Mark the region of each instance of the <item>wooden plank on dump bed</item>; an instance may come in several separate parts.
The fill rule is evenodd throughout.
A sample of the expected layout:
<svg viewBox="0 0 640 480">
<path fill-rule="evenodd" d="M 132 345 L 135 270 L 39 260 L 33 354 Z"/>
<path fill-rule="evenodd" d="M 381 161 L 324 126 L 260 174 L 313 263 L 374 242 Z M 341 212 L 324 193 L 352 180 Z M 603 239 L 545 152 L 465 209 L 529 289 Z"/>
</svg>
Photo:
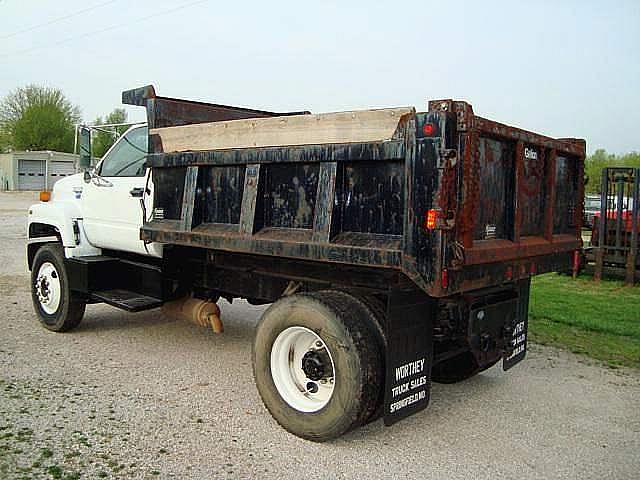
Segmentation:
<svg viewBox="0 0 640 480">
<path fill-rule="evenodd" d="M 281 117 L 247 119 L 151 129 L 149 135 L 156 135 L 164 152 L 198 151 L 291 145 L 332 144 L 381 141 L 394 138 L 401 116 L 416 113 L 413 107 L 395 108 Z"/>
</svg>

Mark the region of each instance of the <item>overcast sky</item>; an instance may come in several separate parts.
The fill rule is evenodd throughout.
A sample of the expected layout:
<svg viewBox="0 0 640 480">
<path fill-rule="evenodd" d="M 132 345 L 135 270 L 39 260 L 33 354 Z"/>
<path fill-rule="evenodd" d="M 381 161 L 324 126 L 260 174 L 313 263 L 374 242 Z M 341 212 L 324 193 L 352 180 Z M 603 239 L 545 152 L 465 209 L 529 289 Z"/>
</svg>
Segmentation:
<svg viewBox="0 0 640 480">
<path fill-rule="evenodd" d="M 219 2 L 211 0 L 138 1 L 112 0 L 0 0 L 0 96 L 31 82 L 60 88 L 81 109 L 84 119 L 90 121 L 120 105 L 121 91 L 152 83 L 159 95 L 276 110 L 309 110 L 313 112 L 409 105 L 425 111 L 427 99 L 454 98 L 469 101 L 478 115 L 553 136 L 586 138 L 589 152 L 601 147 L 618 154 L 640 149 L 640 1 L 451 1 L 381 2 L 369 1 Z M 144 120 L 143 108 L 127 107 L 131 120 Z"/>
</svg>

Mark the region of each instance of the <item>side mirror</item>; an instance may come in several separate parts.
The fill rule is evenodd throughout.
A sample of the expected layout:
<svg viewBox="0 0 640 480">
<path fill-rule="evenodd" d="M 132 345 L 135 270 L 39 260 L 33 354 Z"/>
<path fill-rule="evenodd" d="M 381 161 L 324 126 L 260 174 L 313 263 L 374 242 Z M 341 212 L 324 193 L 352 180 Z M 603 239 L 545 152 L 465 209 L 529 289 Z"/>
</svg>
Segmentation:
<svg viewBox="0 0 640 480">
<path fill-rule="evenodd" d="M 85 183 L 90 183 L 92 178 L 92 176 L 88 169 L 85 169 L 83 179 Z"/>
<path fill-rule="evenodd" d="M 79 167 L 86 171 L 91 165 L 91 130 L 86 127 L 81 127 L 79 134 Z M 86 178 L 87 173 L 85 171 L 85 181 L 87 181 Z"/>
</svg>

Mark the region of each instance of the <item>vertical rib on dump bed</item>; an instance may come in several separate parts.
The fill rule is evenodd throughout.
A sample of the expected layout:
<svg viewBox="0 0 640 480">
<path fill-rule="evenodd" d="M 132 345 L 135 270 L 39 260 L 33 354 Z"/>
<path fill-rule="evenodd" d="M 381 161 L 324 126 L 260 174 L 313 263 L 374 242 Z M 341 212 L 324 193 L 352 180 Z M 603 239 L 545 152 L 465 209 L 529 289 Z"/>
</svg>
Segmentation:
<svg viewBox="0 0 640 480">
<path fill-rule="evenodd" d="M 142 227 L 141 236 L 145 240 L 207 248 L 220 251 L 366 267 L 400 272 L 428 294 L 439 296 L 500 284 L 546 271 L 570 268 L 574 250 L 580 247 L 580 226 L 582 215 L 582 176 L 585 146 L 583 140 L 556 140 L 474 116 L 471 105 L 449 100 L 430 102 L 428 112 L 416 113 L 412 107 L 316 115 L 285 115 L 156 97 L 154 92 L 140 90 L 123 94 L 125 103 L 146 104 L 150 128 L 150 159 L 155 189 L 154 217 Z M 425 214 L 434 208 L 437 220 L 434 229 L 425 229 Z M 221 119 L 220 112 L 235 115 Z"/>
</svg>

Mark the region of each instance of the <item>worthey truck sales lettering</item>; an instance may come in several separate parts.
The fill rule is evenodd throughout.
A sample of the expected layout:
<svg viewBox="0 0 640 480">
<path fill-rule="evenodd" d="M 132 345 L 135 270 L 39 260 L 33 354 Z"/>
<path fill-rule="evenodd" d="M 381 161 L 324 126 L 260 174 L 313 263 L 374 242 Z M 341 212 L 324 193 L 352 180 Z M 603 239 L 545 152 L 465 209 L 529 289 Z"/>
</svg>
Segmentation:
<svg viewBox="0 0 640 480">
<path fill-rule="evenodd" d="M 423 375 L 420 377 L 404 383 L 392 388 L 392 396 L 395 397 L 399 395 L 427 384 L 427 377 Z"/>
<path fill-rule="evenodd" d="M 395 368 L 395 378 L 397 385 L 391 388 L 392 397 L 394 398 L 408 394 L 390 404 L 389 409 L 389 413 L 393 413 L 405 408 L 422 400 L 426 399 L 427 393 L 424 387 L 428 384 L 427 376 L 423 374 L 425 370 L 425 359 L 424 358 L 401 365 Z"/>
<path fill-rule="evenodd" d="M 395 373 L 396 381 L 402 380 L 410 376 L 418 374 L 423 372 L 424 370 L 425 359 L 423 358 L 395 368 Z"/>
</svg>

